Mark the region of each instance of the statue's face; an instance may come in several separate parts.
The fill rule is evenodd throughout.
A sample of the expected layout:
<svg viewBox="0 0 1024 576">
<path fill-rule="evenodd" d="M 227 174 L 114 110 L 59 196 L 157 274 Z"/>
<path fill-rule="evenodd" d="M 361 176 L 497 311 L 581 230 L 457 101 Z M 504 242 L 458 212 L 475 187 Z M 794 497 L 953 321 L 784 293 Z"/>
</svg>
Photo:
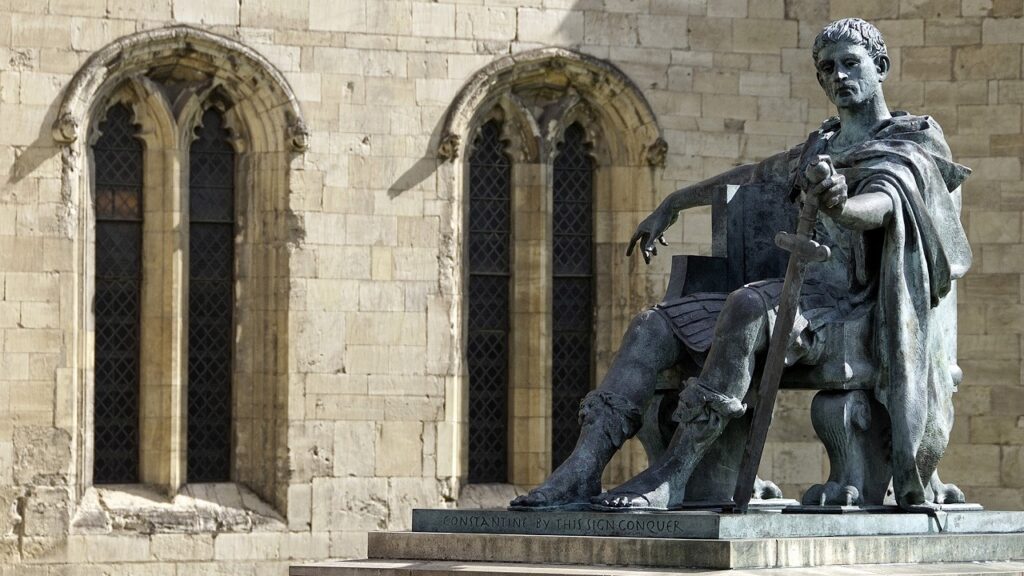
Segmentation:
<svg viewBox="0 0 1024 576">
<path fill-rule="evenodd" d="M 839 108 L 854 108 L 873 99 L 881 90 L 881 84 L 888 72 L 888 59 L 885 55 L 878 57 L 877 61 L 872 59 L 865 47 L 859 44 L 844 41 L 825 45 L 819 53 L 817 64 L 817 78 L 829 99 Z"/>
</svg>

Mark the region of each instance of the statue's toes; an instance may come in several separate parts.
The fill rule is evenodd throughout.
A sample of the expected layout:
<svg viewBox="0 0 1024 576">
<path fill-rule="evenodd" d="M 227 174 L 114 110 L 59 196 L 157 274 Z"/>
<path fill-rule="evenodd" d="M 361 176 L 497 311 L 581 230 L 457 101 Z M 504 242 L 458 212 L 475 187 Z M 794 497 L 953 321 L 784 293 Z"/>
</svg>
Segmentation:
<svg viewBox="0 0 1024 576">
<path fill-rule="evenodd" d="M 824 505 L 827 498 L 825 494 L 825 486 L 821 484 L 814 484 L 804 494 L 801 500 L 802 505 L 815 506 Z"/>
<path fill-rule="evenodd" d="M 965 503 L 966 499 L 965 494 L 954 484 L 944 484 L 941 489 L 936 491 L 935 498 L 936 503 L 943 504 Z"/>
<path fill-rule="evenodd" d="M 783 498 L 783 494 L 780 488 L 772 481 L 764 480 L 760 497 L 760 498 L 765 500 L 772 499 L 779 499 Z"/>
<path fill-rule="evenodd" d="M 510 502 L 510 506 L 523 507 L 535 507 L 547 505 L 548 499 L 545 493 L 537 490 L 533 490 L 526 494 L 518 496 Z"/>
<path fill-rule="evenodd" d="M 836 500 L 839 505 L 852 506 L 860 503 L 861 499 L 859 489 L 854 486 L 847 485 L 841 487 L 837 496 Z"/>
</svg>

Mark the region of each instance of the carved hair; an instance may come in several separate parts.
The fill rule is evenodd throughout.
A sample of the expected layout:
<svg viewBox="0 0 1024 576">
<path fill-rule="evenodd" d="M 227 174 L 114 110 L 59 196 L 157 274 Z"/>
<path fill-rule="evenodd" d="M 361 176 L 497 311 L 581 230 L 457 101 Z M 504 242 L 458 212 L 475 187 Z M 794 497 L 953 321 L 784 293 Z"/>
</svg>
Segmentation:
<svg viewBox="0 0 1024 576">
<path fill-rule="evenodd" d="M 827 45 L 844 41 L 860 45 L 865 48 L 872 59 L 876 59 L 880 56 L 887 56 L 887 48 L 880 32 L 874 25 L 859 18 L 846 18 L 829 23 L 816 37 L 812 49 L 812 57 L 817 64 L 819 52 Z"/>
</svg>

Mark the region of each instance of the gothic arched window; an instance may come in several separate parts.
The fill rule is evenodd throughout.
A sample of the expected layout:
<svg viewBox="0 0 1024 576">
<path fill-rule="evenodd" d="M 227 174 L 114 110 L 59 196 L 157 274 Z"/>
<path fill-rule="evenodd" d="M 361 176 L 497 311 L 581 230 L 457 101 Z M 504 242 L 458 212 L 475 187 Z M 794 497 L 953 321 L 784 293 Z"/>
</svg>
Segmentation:
<svg viewBox="0 0 1024 576">
<path fill-rule="evenodd" d="M 213 108 L 204 111 L 201 124 L 189 152 L 189 254 L 188 301 L 188 381 L 187 478 L 189 482 L 227 481 L 230 477 L 232 404 L 231 388 L 233 349 L 235 202 L 235 151 L 229 141 L 222 114 Z"/>
<path fill-rule="evenodd" d="M 511 164 L 504 152 L 500 137 L 501 127 L 498 121 L 492 119 L 479 128 L 469 162 L 468 274 L 466 358 L 469 378 L 469 455 L 468 478 L 469 483 L 506 482 L 508 478 L 508 400 L 510 284 L 511 264 Z"/>
<path fill-rule="evenodd" d="M 594 264 L 593 245 L 593 184 L 594 162 L 588 152 L 585 131 L 579 123 L 573 123 L 566 130 L 553 166 L 552 325 L 552 470 L 571 453 L 580 432 L 577 416 L 580 401 L 591 390 L 593 375 Z"/>
<path fill-rule="evenodd" d="M 122 103 L 110 107 L 99 128 L 100 136 L 92 147 L 95 169 L 95 282 L 94 305 L 95 346 L 94 399 L 94 440 L 93 481 L 98 484 L 138 482 L 139 476 L 140 323 L 141 305 L 143 217 L 142 200 L 143 145 L 136 137 L 131 110 Z"/>
</svg>

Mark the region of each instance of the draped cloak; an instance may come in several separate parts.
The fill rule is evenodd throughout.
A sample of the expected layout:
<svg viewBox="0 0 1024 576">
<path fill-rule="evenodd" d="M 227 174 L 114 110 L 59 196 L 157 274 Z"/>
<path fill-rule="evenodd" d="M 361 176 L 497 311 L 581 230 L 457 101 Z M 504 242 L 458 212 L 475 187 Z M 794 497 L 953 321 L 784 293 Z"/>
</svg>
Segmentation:
<svg viewBox="0 0 1024 576">
<path fill-rule="evenodd" d="M 954 163 L 940 127 L 932 118 L 901 113 L 875 127 L 872 139 L 831 157 L 838 171 L 846 177 L 850 196 L 876 191 L 888 194 L 895 209 L 882 229 L 848 233 L 854 235 L 850 287 L 855 299 L 858 291 L 874 301 L 873 350 L 878 369 L 875 396 L 888 410 L 892 426 L 892 462 L 895 497 L 901 505 L 921 504 L 927 498 L 926 488 L 947 444 L 952 422 L 952 394 L 959 379 L 955 358 L 956 303 L 953 280 L 962 276 L 971 264 L 972 254 L 959 218 L 959 187 L 971 170 Z"/>
</svg>

